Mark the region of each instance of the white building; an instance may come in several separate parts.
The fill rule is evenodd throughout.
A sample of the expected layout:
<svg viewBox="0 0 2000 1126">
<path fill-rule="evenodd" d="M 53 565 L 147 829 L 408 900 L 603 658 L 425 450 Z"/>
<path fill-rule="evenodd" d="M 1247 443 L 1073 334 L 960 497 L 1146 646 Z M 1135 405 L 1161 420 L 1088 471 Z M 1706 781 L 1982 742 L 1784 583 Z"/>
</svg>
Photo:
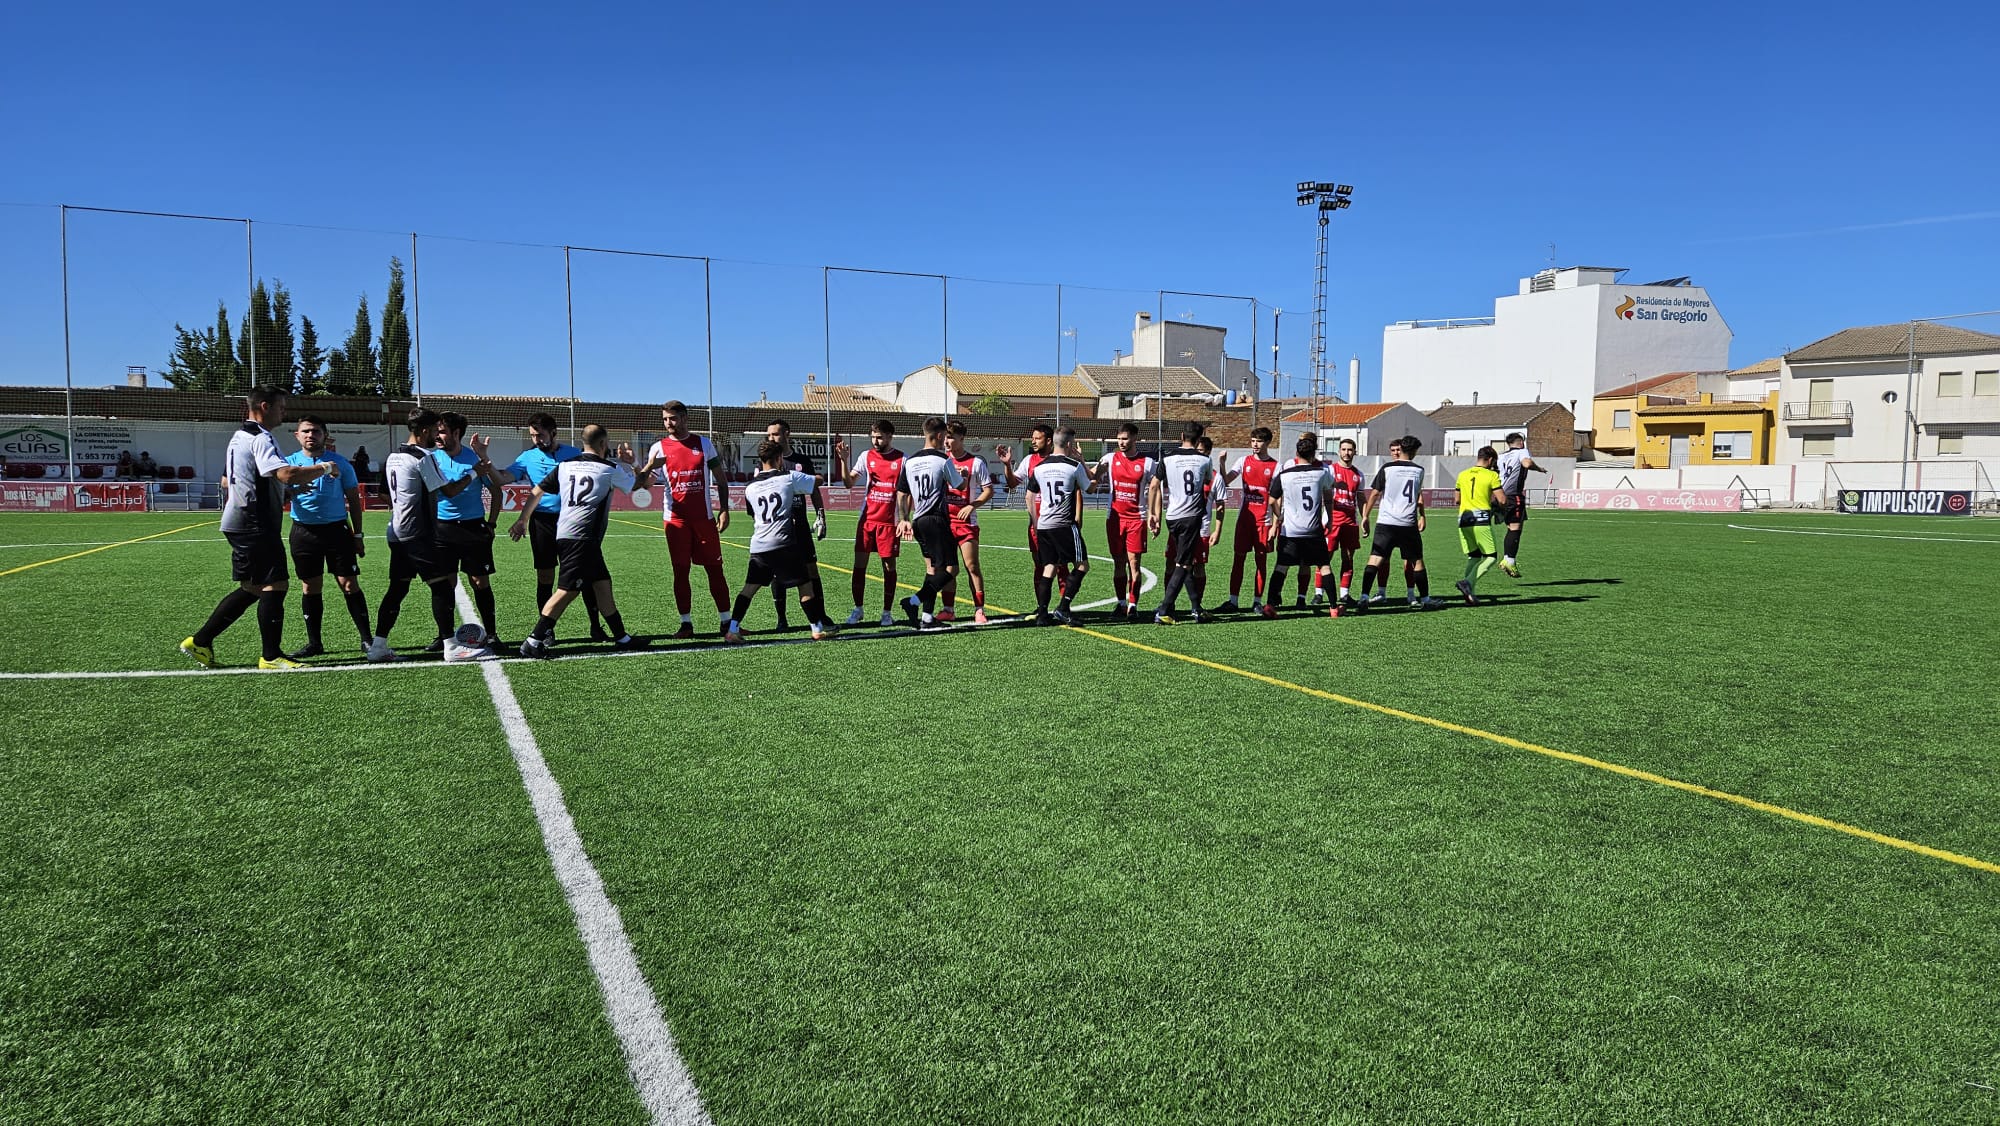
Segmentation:
<svg viewBox="0 0 2000 1126">
<path fill-rule="evenodd" d="M 1151 313 L 1141 311 L 1136 314 L 1132 338 L 1132 352 L 1117 358 L 1116 365 L 1151 369 L 1191 367 L 1216 388 L 1232 392 L 1239 398 L 1252 396 L 1256 389 L 1249 361 L 1225 355 L 1226 328 L 1176 321 L 1155 322 Z"/>
<path fill-rule="evenodd" d="M 2000 477 L 2000 336 L 1935 323 L 1918 323 L 1912 339 L 1910 324 L 1848 328 L 1785 355 L 1779 376 L 1780 412 L 1776 460 L 1781 463 L 1932 461 L 1936 459 L 1978 459 L 1989 476 Z"/>
<path fill-rule="evenodd" d="M 1397 322 L 1384 329 L 1382 397 L 1424 406 L 1471 402 L 1480 393 L 1488 402 L 1533 398 L 1585 409 L 1599 392 L 1669 371 L 1718 371 L 1726 369 L 1732 333 L 1704 289 L 1679 278 L 1639 285 L 1621 283 L 1623 268 L 1569 267 L 1547 270 L 1521 280 L 1518 294 L 1497 299 L 1493 317 Z"/>
</svg>

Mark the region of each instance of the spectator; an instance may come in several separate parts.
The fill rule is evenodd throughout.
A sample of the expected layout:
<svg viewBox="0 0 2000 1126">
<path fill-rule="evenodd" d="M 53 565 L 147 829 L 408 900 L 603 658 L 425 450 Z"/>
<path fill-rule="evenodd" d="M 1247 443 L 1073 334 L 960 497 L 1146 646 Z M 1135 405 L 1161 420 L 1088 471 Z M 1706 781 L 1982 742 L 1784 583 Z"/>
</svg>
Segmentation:
<svg viewBox="0 0 2000 1126">
<path fill-rule="evenodd" d="M 123 449 L 119 454 L 114 474 L 115 479 L 132 479 L 136 477 L 135 464 L 131 452 Z"/>
<path fill-rule="evenodd" d="M 137 460 L 135 468 L 137 476 L 144 478 L 152 478 L 158 475 L 159 468 L 149 451 L 142 451 Z"/>
<path fill-rule="evenodd" d="M 365 446 L 359 446 L 350 460 L 351 465 L 355 472 L 359 481 L 365 483 L 370 482 L 370 460 Z"/>
</svg>

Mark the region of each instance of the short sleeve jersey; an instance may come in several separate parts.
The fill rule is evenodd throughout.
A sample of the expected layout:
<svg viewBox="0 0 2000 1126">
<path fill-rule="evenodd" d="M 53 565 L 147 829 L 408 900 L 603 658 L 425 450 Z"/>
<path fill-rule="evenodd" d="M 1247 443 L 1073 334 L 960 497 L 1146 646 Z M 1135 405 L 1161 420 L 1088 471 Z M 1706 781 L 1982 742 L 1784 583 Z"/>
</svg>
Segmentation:
<svg viewBox="0 0 2000 1126">
<path fill-rule="evenodd" d="M 432 537 L 436 521 L 436 506 L 432 495 L 450 482 L 428 448 L 405 444 L 384 457 L 383 473 L 391 505 L 391 515 L 386 535 L 391 542 L 425 542 Z"/>
<path fill-rule="evenodd" d="M 1498 457 L 1498 474 L 1501 479 L 1503 491 L 1511 497 L 1520 494 L 1527 472 L 1524 463 L 1533 459 L 1524 445 L 1518 448 L 1509 448 Z"/>
<path fill-rule="evenodd" d="M 1182 447 L 1169 452 L 1156 463 L 1155 475 L 1165 487 L 1164 519 L 1169 522 L 1208 516 L 1211 489 L 1215 475 L 1213 464 L 1208 456 L 1197 449 Z"/>
<path fill-rule="evenodd" d="M 1073 511 L 1076 501 L 1089 486 L 1088 475 L 1080 464 L 1066 456 L 1043 457 L 1028 476 L 1025 487 L 1040 499 L 1035 522 L 1037 531 L 1069 528 L 1075 524 Z"/>
<path fill-rule="evenodd" d="M 667 487 L 663 506 L 663 521 L 673 523 L 712 521 L 719 502 L 726 503 L 726 499 L 712 496 L 710 464 L 720 457 L 713 443 L 706 435 L 693 435 L 686 438 L 661 437 L 650 450 L 648 460 L 664 460 L 664 468 L 655 471 L 655 478 Z"/>
<path fill-rule="evenodd" d="M 858 479 L 865 490 L 862 520 L 864 524 L 894 524 L 896 520 L 896 495 L 905 457 L 901 451 L 892 448 L 885 455 L 871 446 L 857 457 L 850 471 L 850 479 Z"/>
<path fill-rule="evenodd" d="M 484 497 L 491 484 L 482 480 L 451 496 L 437 498 L 437 515 L 439 520 L 450 522 L 486 519 L 487 513 Z M 468 446 L 462 444 L 455 455 L 440 447 L 431 450 L 431 456 L 437 460 L 442 474 L 448 480 L 473 473 L 480 459 Z"/>
<path fill-rule="evenodd" d="M 1327 465 L 1333 484 L 1330 507 L 1336 519 L 1343 517 L 1351 522 L 1357 519 L 1363 486 L 1362 473 L 1354 467 L 1338 463 L 1332 463 Z"/>
<path fill-rule="evenodd" d="M 1333 484 L 1332 473 L 1320 463 L 1290 465 L 1280 471 L 1270 485 L 1271 491 L 1280 497 L 1283 536 L 1301 538 L 1324 534 Z"/>
<path fill-rule="evenodd" d="M 809 492 L 809 496 L 818 493 L 819 481 L 816 465 L 809 456 L 794 452 L 785 455 L 783 464 L 785 469 L 804 474 L 813 479 L 814 489 Z M 809 505 L 795 504 L 792 508 L 792 517 L 795 524 L 802 530 L 806 524 L 806 512 Z"/>
<path fill-rule="evenodd" d="M 1398 526 L 1414 526 L 1417 522 L 1425 473 L 1422 466 L 1410 461 L 1387 461 L 1379 469 L 1370 487 L 1380 496 L 1379 523 Z"/>
<path fill-rule="evenodd" d="M 338 470 L 336 474 L 320 477 L 307 484 L 290 486 L 290 514 L 294 522 L 309 525 L 343 523 L 348 519 L 345 492 L 359 488 L 358 474 L 346 458 L 332 451 L 324 451 L 316 458 L 301 450 L 285 457 L 286 463 L 295 466 L 309 466 L 322 461 L 334 464 Z"/>
<path fill-rule="evenodd" d="M 1148 478 L 1154 475 L 1155 459 L 1143 456 L 1136 458 L 1129 457 L 1118 450 L 1103 455 L 1098 464 L 1108 477 L 1111 495 L 1110 511 L 1117 516 L 1136 518 L 1144 514 L 1142 495 Z"/>
<path fill-rule="evenodd" d="M 576 458 L 560 463 L 538 484 L 545 493 L 557 493 L 561 499 L 555 538 L 559 540 L 601 541 L 607 527 L 613 491 L 629 491 L 637 484 L 632 467 L 585 452 Z"/>
<path fill-rule="evenodd" d="M 1456 479 L 1461 526 L 1491 523 L 1494 493 L 1501 487 L 1501 476 L 1494 470 L 1475 465 L 1461 472 Z"/>
<path fill-rule="evenodd" d="M 947 514 L 950 490 L 963 484 L 964 478 L 947 453 L 927 447 L 901 459 L 901 473 L 895 489 L 912 497 L 912 521 Z"/>
<path fill-rule="evenodd" d="M 280 531 L 284 506 L 284 490 L 274 474 L 288 463 L 280 453 L 271 432 L 254 421 L 246 421 L 232 436 L 225 454 L 225 465 L 229 487 L 219 528 L 226 533 L 274 535 Z"/>
<path fill-rule="evenodd" d="M 579 457 L 582 451 L 566 444 L 559 444 L 547 449 L 533 445 L 522 452 L 506 469 L 507 475 L 514 481 L 536 484 L 546 479 L 558 464 Z M 561 504 L 556 493 L 545 493 L 537 503 L 537 510 L 554 514 Z"/>
<path fill-rule="evenodd" d="M 1277 459 L 1269 457 L 1246 456 L 1239 466 L 1239 481 L 1242 487 L 1242 508 L 1260 520 L 1266 517 L 1268 509 L 1268 497 L 1273 478 L 1280 470 Z"/>
<path fill-rule="evenodd" d="M 975 498 L 991 484 L 991 475 L 984 458 L 977 455 L 969 454 L 963 458 L 952 458 L 953 463 L 963 478 L 963 483 L 949 491 L 950 515 L 953 522 L 968 527 L 976 527 L 978 523 L 976 508 L 969 507 L 971 500 Z"/>
<path fill-rule="evenodd" d="M 802 513 L 817 484 L 815 475 L 788 469 L 776 469 L 761 472 L 745 485 L 743 491 L 744 502 L 752 517 L 754 527 L 749 548 L 754 553 L 776 551 L 804 543 L 803 533 L 796 515 Z"/>
</svg>

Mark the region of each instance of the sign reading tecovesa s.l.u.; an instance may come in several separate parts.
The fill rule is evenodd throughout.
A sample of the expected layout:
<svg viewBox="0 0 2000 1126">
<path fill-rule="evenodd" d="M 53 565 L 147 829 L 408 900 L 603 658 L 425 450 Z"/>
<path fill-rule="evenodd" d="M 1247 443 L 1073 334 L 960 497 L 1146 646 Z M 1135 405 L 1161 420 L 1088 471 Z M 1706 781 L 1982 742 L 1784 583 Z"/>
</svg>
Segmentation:
<svg viewBox="0 0 2000 1126">
<path fill-rule="evenodd" d="M 1682 490 L 1630 489 L 1564 489 L 1558 491 L 1558 508 L 1645 511 L 1708 512 L 1741 512 L 1743 493 L 1739 490 L 1686 489 Z"/>
<path fill-rule="evenodd" d="M 1844 513 L 1898 515 L 1936 515 L 1957 516 L 1970 515 L 1973 509 L 1971 492 L 1948 490 L 1895 490 L 1841 490 L 1837 497 L 1838 510 Z"/>
</svg>

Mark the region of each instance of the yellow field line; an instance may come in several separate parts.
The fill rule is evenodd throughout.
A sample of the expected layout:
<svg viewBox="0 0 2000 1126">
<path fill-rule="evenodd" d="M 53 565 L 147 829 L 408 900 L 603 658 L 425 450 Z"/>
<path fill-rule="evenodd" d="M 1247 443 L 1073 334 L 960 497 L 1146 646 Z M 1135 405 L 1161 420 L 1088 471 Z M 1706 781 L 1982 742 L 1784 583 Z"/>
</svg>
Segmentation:
<svg viewBox="0 0 2000 1126">
<path fill-rule="evenodd" d="M 1747 808 L 1982 871 L 2000 874 L 2000 864 L 1894 837 L 1762 801 L 1579 754 L 1557 750 L 1499 734 L 1293 683 L 1288 681 L 1073 625 L 1069 630 L 1098 639 L 1333 702 L 1491 742 Z"/>
<path fill-rule="evenodd" d="M 1078 626 L 1066 626 L 1068 631 L 1332 702 L 1474 738 L 1743 807 L 1981 871 L 2000 874 L 2000 864 L 1890 836 L 1804 812 L 1580 754 L 1553 749 L 1500 734 L 1314 688 Z M 853 571 L 823 562 L 820 566 L 852 575 Z M 989 602 L 991 608 L 1007 615 L 1017 612 Z M 726 541 L 730 546 L 748 549 L 747 545 Z M 900 582 L 897 586 L 914 591 L 919 589 Z M 869 579 L 881 583 L 879 576 L 869 575 Z"/>
<path fill-rule="evenodd" d="M 176 534 L 215 523 L 211 520 L 129 540 L 97 547 L 84 551 L 56 558 L 20 566 L 0 572 L 0 578 L 45 566 L 76 559 L 93 554 Z"/>
</svg>

